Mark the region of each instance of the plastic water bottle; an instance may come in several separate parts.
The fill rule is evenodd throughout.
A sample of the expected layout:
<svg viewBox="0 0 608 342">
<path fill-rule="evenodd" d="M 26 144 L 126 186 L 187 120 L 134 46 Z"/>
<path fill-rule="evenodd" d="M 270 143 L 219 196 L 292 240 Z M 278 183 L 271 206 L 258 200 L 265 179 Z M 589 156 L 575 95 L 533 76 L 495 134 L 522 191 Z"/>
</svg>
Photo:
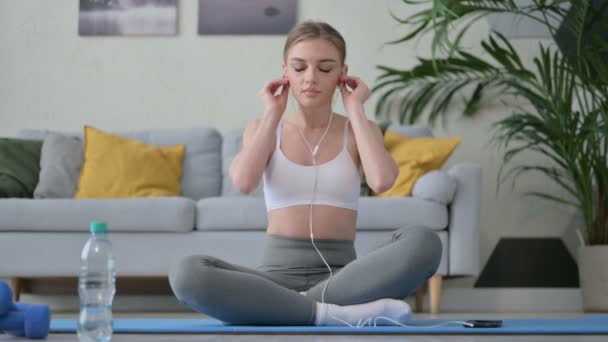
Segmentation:
<svg viewBox="0 0 608 342">
<path fill-rule="evenodd" d="M 77 332 L 80 341 L 110 341 L 113 333 L 112 322 L 112 303 L 115 293 L 115 269 L 111 243 L 107 237 L 107 225 L 102 222 L 92 222 L 90 226 L 91 236 L 84 246 L 81 255 L 81 267 L 79 279 L 80 314 L 77 326 Z"/>
</svg>

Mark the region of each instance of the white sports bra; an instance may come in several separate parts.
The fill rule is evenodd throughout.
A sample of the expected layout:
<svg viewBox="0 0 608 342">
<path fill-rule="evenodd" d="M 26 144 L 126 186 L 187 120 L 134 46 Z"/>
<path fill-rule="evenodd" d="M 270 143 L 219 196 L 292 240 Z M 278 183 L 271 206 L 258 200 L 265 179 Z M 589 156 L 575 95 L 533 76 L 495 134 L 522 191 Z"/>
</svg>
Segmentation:
<svg viewBox="0 0 608 342">
<path fill-rule="evenodd" d="M 289 160 L 282 151 L 280 147 L 282 126 L 283 119 L 281 119 L 277 128 L 277 135 L 276 148 L 264 173 L 264 194 L 267 211 L 280 208 L 297 205 L 309 205 L 313 199 L 313 195 L 315 171 L 315 166 L 300 165 Z M 348 121 L 347 119 L 344 130 L 344 146 L 340 153 L 333 159 L 323 164 L 317 165 L 317 192 L 313 204 L 322 205 L 328 205 L 350 209 L 357 210 L 361 183 L 361 175 L 348 151 Z"/>
</svg>

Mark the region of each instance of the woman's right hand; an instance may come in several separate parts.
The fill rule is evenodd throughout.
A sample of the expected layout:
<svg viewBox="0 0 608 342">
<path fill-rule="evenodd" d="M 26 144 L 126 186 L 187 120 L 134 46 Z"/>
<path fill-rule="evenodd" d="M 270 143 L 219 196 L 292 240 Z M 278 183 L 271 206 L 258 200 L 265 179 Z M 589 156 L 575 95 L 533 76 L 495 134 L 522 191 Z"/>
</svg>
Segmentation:
<svg viewBox="0 0 608 342">
<path fill-rule="evenodd" d="M 267 83 L 260 91 L 258 95 L 261 100 L 263 104 L 265 109 L 265 113 L 282 116 L 286 108 L 288 98 L 289 88 L 289 81 L 286 79 L 276 79 Z M 282 88 L 280 92 L 277 94 L 278 88 Z"/>
</svg>

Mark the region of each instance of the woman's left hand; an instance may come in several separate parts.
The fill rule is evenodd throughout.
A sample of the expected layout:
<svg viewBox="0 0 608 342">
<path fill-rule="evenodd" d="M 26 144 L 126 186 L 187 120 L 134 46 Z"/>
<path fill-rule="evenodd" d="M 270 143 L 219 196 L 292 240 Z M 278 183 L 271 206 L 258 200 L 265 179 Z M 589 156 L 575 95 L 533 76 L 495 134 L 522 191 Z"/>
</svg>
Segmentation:
<svg viewBox="0 0 608 342">
<path fill-rule="evenodd" d="M 341 82 L 340 89 L 342 96 L 344 107 L 348 114 L 354 113 L 354 112 L 359 110 L 363 110 L 363 106 L 364 102 L 368 99 L 370 95 L 370 91 L 368 87 L 360 78 L 352 76 L 346 76 L 341 78 Z M 348 86 L 351 90 L 346 87 Z"/>
</svg>

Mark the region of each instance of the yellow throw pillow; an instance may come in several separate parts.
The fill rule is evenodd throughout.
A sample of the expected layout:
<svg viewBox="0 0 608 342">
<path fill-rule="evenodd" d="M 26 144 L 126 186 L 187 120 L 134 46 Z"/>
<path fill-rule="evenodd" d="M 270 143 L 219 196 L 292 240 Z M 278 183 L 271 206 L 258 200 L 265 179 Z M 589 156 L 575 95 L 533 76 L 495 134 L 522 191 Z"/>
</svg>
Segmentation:
<svg viewBox="0 0 608 342">
<path fill-rule="evenodd" d="M 181 191 L 182 164 L 185 148 L 184 144 L 164 147 L 157 147 L 116 135 L 107 133 L 89 126 L 85 126 L 84 163 L 81 170 L 78 187 L 75 194 L 75 198 L 119 198 L 165 196 L 179 196 Z"/>
<path fill-rule="evenodd" d="M 376 195 L 380 197 L 390 197 L 407 196 L 411 195 L 415 182 L 426 173 L 440 168 L 447 160 L 451 154 L 460 143 L 462 139 L 458 137 L 448 138 L 416 137 L 406 137 L 391 131 L 386 131 L 384 138 L 384 143 L 386 148 L 397 163 L 399 167 L 399 175 L 392 188 L 380 194 Z"/>
</svg>

